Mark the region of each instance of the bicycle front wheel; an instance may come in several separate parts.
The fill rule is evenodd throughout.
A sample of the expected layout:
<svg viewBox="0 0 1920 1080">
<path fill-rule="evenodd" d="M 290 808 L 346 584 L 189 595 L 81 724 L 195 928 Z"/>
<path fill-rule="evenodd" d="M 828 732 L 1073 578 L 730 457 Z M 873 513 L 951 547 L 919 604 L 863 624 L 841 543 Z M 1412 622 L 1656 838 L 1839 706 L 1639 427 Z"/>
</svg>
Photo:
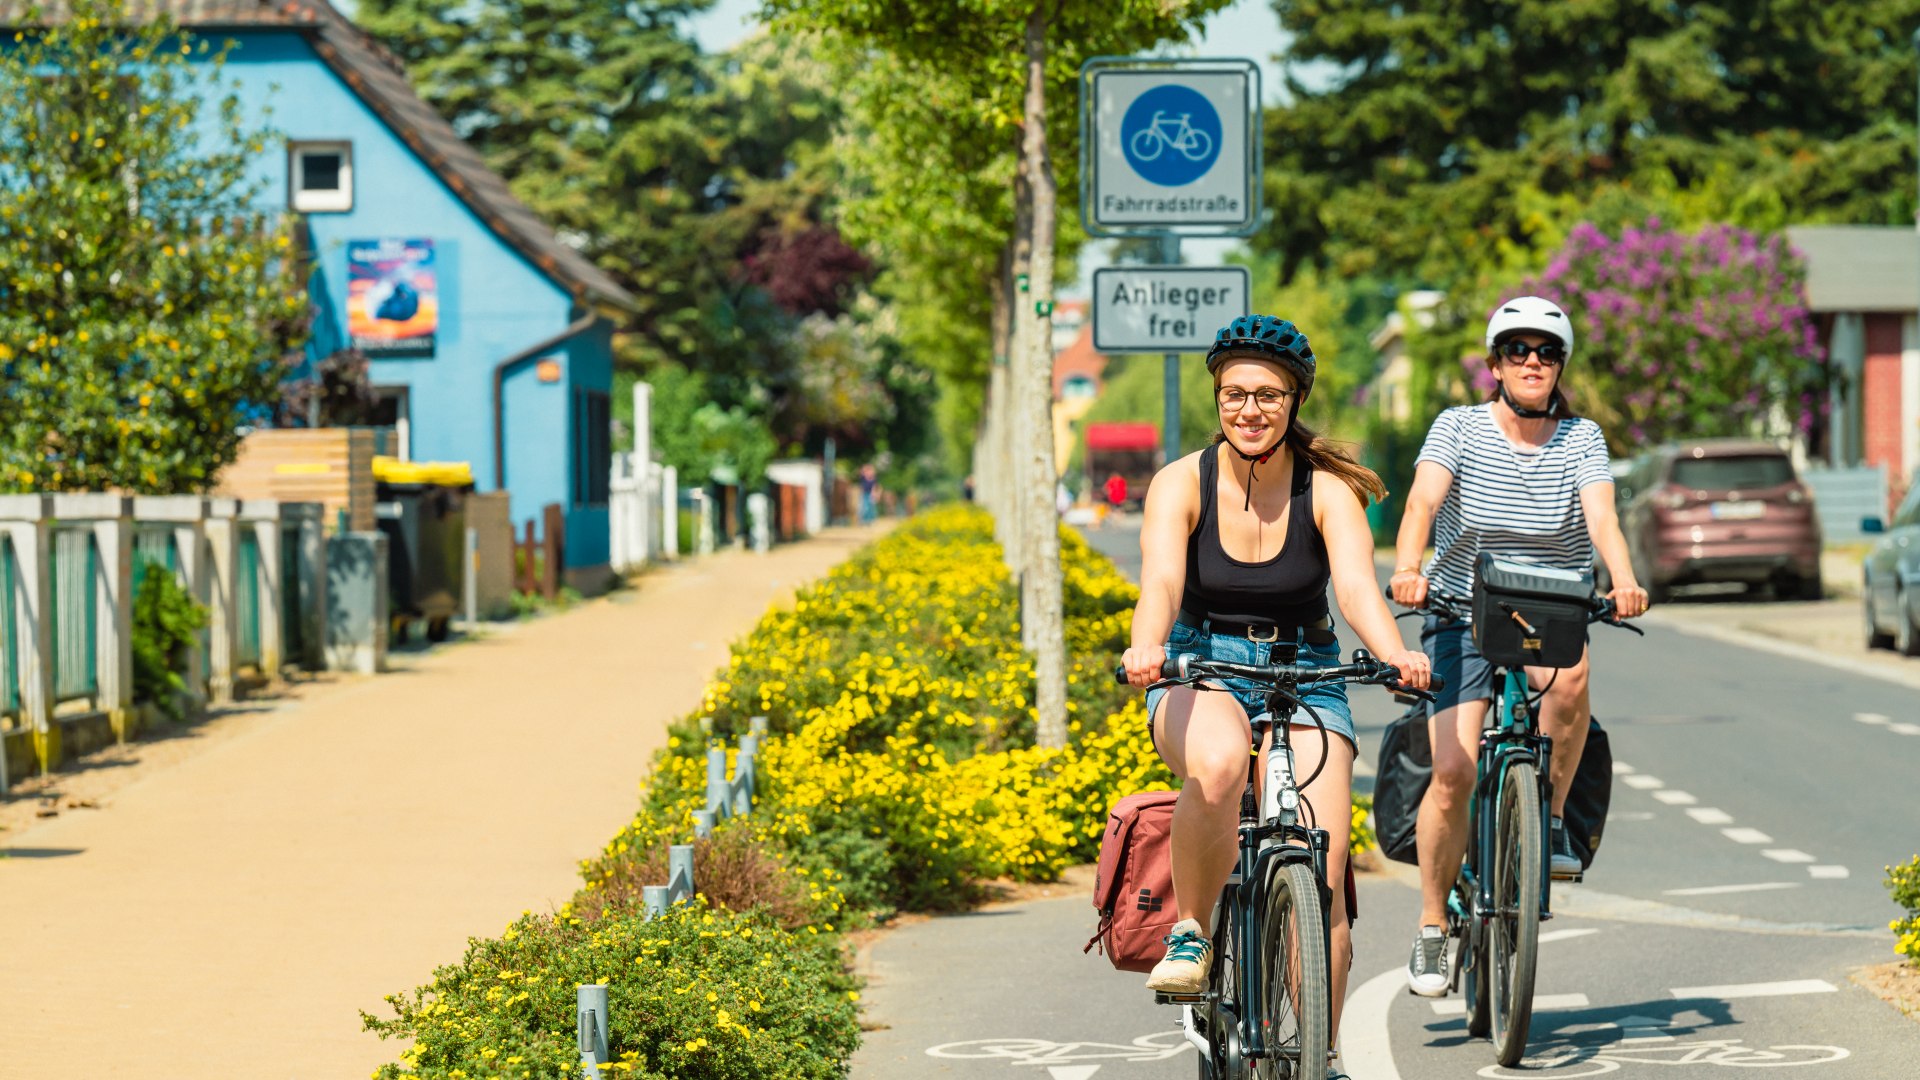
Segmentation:
<svg viewBox="0 0 1920 1080">
<path fill-rule="evenodd" d="M 1269 878 L 1261 937 L 1261 972 L 1265 1001 L 1260 1021 L 1268 1056 L 1258 1059 L 1256 1074 L 1263 1080 L 1325 1080 L 1329 1072 L 1330 990 L 1326 922 L 1320 899 L 1320 885 L 1310 865 L 1296 862 L 1278 867 Z"/>
<path fill-rule="evenodd" d="M 1522 761 L 1509 767 L 1504 777 L 1497 810 L 1492 890 L 1494 910 L 1489 926 L 1491 968 L 1493 1041 L 1500 1066 L 1515 1067 L 1525 1054 L 1533 1004 L 1543 877 L 1542 793 L 1535 765 Z"/>
</svg>

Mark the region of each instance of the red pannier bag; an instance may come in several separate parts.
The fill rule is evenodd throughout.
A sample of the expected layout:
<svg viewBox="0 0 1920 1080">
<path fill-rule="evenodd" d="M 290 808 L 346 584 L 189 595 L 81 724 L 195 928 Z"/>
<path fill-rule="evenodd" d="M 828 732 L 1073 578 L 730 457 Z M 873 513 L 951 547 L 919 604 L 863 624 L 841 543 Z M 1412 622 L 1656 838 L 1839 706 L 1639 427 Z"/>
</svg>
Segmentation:
<svg viewBox="0 0 1920 1080">
<path fill-rule="evenodd" d="M 1171 875 L 1171 824 L 1177 791 L 1140 792 L 1123 797 L 1113 806 L 1102 840 L 1093 900 L 1099 919 L 1096 933 L 1083 949 L 1083 953 L 1099 946 L 1116 969 L 1148 973 L 1165 954 L 1164 939 L 1177 919 Z"/>
</svg>

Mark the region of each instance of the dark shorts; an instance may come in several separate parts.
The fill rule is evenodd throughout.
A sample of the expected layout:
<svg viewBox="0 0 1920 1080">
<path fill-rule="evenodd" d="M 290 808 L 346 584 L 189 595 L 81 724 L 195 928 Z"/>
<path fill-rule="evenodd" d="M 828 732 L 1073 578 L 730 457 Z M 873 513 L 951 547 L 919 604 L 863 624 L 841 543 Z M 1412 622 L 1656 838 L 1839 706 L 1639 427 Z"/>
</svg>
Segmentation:
<svg viewBox="0 0 1920 1080">
<path fill-rule="evenodd" d="M 1243 636 L 1224 634 L 1203 635 L 1199 628 L 1184 622 L 1175 622 L 1165 646 L 1168 655 L 1191 654 L 1218 661 L 1247 664 L 1271 663 L 1272 644 L 1253 641 Z M 1357 749 L 1355 728 L 1344 684 L 1314 686 L 1300 695 L 1302 701 L 1313 709 L 1330 734 L 1340 736 Z M 1251 721 L 1267 714 L 1265 693 L 1244 680 L 1227 680 L 1225 684 Z M 1297 662 L 1305 666 L 1333 666 L 1342 662 L 1338 641 L 1323 645 L 1307 645 L 1299 654 Z M 1167 691 L 1166 687 L 1146 692 L 1146 703 L 1150 733 L 1154 710 Z M 1294 716 L 1293 726 L 1312 726 L 1315 720 L 1303 709 Z"/>
<path fill-rule="evenodd" d="M 1431 659 L 1433 673 L 1445 680 L 1445 688 L 1436 692 L 1431 711 L 1436 713 L 1469 701 L 1491 700 L 1493 696 L 1493 667 L 1478 651 L 1473 641 L 1470 625 L 1463 623 L 1441 623 L 1437 618 L 1428 617 L 1421 633 L 1422 649 Z"/>
</svg>

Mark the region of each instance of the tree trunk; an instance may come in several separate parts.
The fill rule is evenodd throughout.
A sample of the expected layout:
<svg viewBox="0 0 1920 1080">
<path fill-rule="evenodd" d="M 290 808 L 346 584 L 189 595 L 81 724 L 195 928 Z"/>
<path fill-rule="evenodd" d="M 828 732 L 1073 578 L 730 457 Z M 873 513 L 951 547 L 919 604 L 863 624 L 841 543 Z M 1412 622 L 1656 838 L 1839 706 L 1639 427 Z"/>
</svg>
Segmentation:
<svg viewBox="0 0 1920 1080">
<path fill-rule="evenodd" d="M 1047 141 L 1045 103 L 1048 18 L 1037 5 L 1027 21 L 1024 156 L 1026 176 L 1031 193 L 1031 247 L 1029 253 L 1029 289 L 1025 303 L 1016 306 L 1018 321 L 1026 325 L 1021 352 L 1026 362 L 1014 372 L 1019 383 L 1016 395 L 1026 425 L 1017 451 L 1026 464 L 1022 475 L 1023 577 L 1023 635 L 1034 652 L 1036 667 L 1036 742 L 1044 748 L 1067 745 L 1066 666 L 1058 515 L 1054 499 L 1059 474 L 1052 441 L 1052 345 L 1051 322 L 1058 194 Z"/>
<path fill-rule="evenodd" d="M 994 518 L 995 539 L 1000 543 L 1009 573 L 1018 577 L 1019 558 L 1012 510 L 1017 493 L 1011 456 L 1013 401 L 1010 385 L 1010 358 L 1013 342 L 1014 307 L 1017 302 L 1014 272 L 1016 249 L 1024 249 L 1025 244 L 1010 237 L 1001 254 L 995 280 L 991 284 L 991 347 L 993 351 L 986 393 L 983 457 L 991 480 L 984 503 Z"/>
</svg>

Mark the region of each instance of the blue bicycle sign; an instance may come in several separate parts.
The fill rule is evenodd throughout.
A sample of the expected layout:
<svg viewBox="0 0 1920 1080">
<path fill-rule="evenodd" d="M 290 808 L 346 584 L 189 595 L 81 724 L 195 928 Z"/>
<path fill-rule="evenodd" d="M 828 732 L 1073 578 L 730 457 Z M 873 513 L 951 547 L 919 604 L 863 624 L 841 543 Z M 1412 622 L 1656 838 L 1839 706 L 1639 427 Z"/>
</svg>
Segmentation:
<svg viewBox="0 0 1920 1080">
<path fill-rule="evenodd" d="M 1220 154 L 1222 126 L 1218 112 L 1206 97 L 1185 85 L 1159 85 L 1139 95 L 1128 108 L 1122 121 L 1120 135 L 1127 162 L 1142 178 L 1160 186 L 1177 187 L 1189 184 L 1207 175 Z"/>
</svg>

